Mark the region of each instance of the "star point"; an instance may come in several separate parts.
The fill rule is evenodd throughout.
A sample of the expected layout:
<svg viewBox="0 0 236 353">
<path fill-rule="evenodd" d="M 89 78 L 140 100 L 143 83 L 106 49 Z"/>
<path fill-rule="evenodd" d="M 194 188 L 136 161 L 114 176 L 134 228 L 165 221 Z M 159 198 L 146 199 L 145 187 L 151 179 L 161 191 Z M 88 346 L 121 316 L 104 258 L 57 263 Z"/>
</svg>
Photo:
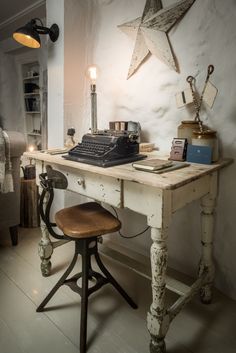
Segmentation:
<svg viewBox="0 0 236 353">
<path fill-rule="evenodd" d="M 135 40 L 135 44 L 132 56 L 127 78 L 130 78 L 138 69 L 147 57 L 152 54 L 169 66 L 173 70 L 177 71 L 177 67 L 169 39 L 168 33 L 178 20 L 184 15 L 194 2 L 196 0 L 182 0 L 166 8 L 162 8 L 162 0 L 146 0 L 145 8 L 141 17 L 118 26 L 122 31 Z"/>
</svg>

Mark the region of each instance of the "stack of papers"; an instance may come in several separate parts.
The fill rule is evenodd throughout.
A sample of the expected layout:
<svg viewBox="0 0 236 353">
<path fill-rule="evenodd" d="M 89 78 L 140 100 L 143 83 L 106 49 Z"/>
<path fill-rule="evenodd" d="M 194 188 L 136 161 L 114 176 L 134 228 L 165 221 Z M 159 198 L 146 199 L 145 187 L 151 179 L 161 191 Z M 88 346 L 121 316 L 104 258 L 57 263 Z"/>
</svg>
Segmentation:
<svg viewBox="0 0 236 353">
<path fill-rule="evenodd" d="M 61 148 L 53 148 L 45 150 L 41 150 L 40 152 L 49 154 L 53 155 L 58 154 L 62 154 L 66 153 L 71 149 L 67 147 L 63 147 Z"/>
</svg>

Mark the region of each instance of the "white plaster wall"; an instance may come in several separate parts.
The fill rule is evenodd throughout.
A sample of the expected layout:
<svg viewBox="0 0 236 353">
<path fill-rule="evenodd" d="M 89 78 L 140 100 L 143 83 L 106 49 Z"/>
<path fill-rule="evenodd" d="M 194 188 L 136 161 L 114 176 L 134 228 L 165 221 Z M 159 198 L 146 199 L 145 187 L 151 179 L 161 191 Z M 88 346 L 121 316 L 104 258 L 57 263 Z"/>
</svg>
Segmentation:
<svg viewBox="0 0 236 353">
<path fill-rule="evenodd" d="M 48 147 L 62 147 L 64 142 L 64 10 L 65 6 L 64 4 L 65 0 L 47 0 L 46 3 L 47 25 L 49 29 L 51 25 L 55 23 L 59 26 L 59 37 L 55 43 L 51 42 L 49 38 L 47 43 L 48 53 L 47 67 L 48 69 L 48 138 Z M 61 191 L 55 192 L 55 197 L 52 209 L 52 214 L 55 214 L 56 211 L 64 207 L 64 201 L 65 193 Z"/>
<path fill-rule="evenodd" d="M 47 26 L 50 27 L 54 22 L 59 26 L 60 32 L 58 40 L 53 44 L 48 37 L 48 147 L 59 147 L 63 146 L 64 138 L 64 89 L 64 0 L 47 0 L 46 4 L 47 14 Z"/>
<path fill-rule="evenodd" d="M 77 3 L 77 22 L 75 18 L 75 7 L 67 7 L 67 17 L 71 13 L 71 28 L 75 50 L 74 64 L 78 59 L 78 69 L 68 74 L 71 78 L 67 85 L 73 87 L 73 92 L 68 90 L 65 127 L 74 124 L 79 138 L 89 130 L 89 84 L 83 75 L 88 64 L 94 63 L 98 65 L 100 73 L 97 83 L 98 97 L 98 128 L 107 128 L 109 120 L 136 120 L 141 123 L 143 140 L 156 143 L 160 150 L 169 151 L 172 139 L 181 120 L 193 118 L 191 109 L 176 109 L 174 94 L 186 87 L 186 77 L 191 74 L 197 78 L 197 88 L 201 91 L 205 78 L 207 67 L 210 63 L 216 67 L 211 81 L 219 90 L 216 102 L 212 110 L 205 108 L 201 114 L 205 123 L 217 130 L 221 148 L 221 155 L 234 158 L 236 146 L 235 105 L 236 83 L 236 34 L 235 30 L 236 4 L 235 0 L 197 0 L 181 21 L 171 30 L 169 37 L 180 67 L 180 74 L 170 70 L 167 66 L 152 56 L 146 61 L 133 77 L 127 81 L 126 77 L 134 45 L 134 42 L 118 29 L 117 25 L 141 16 L 146 0 L 93 0 L 85 2 L 81 0 Z M 235 252 L 236 244 L 234 219 L 236 206 L 235 175 L 236 168 L 234 164 L 221 173 L 219 198 L 215 239 L 216 275 L 216 283 L 219 288 L 236 299 L 236 267 Z M 171 265 L 184 272 L 193 275 L 200 256 L 200 244 L 199 239 L 200 225 L 199 204 L 197 202 L 175 214 L 170 231 L 169 244 Z M 124 224 L 124 232 L 130 235 L 145 227 L 145 218 L 123 209 L 119 214 Z M 136 239 L 130 240 L 116 239 L 124 245 L 146 254 L 149 252 L 150 240 L 149 233 Z M 175 2 L 174 0 L 163 0 L 163 7 Z"/>
<path fill-rule="evenodd" d="M 93 59 L 96 32 L 97 28 L 94 21 L 95 9 L 95 5 L 93 1 L 66 0 L 65 5 L 65 78 L 64 95 L 65 99 L 64 103 L 65 115 L 65 123 L 64 128 L 66 133 L 67 129 L 72 126 L 76 128 L 76 138 L 80 140 L 85 132 L 87 132 L 90 126 L 90 111 L 89 81 L 86 72 Z"/>
<path fill-rule="evenodd" d="M 3 125 L 4 129 L 17 131 L 24 132 L 24 124 L 22 102 L 21 89 L 20 91 L 19 84 L 20 84 L 16 61 L 14 56 L 3 52 L 0 52 L 0 109 L 0 126 Z"/>
</svg>

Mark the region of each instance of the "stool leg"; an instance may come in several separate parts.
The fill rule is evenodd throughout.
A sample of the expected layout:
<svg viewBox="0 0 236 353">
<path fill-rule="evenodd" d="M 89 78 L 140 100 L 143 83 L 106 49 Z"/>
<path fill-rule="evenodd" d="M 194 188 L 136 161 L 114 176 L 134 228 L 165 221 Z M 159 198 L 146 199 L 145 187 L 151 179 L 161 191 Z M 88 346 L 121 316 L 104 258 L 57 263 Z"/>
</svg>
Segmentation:
<svg viewBox="0 0 236 353">
<path fill-rule="evenodd" d="M 138 307 L 134 302 L 124 290 L 117 282 L 109 272 L 106 268 L 102 262 L 98 253 L 96 253 L 95 256 L 95 258 L 99 267 L 109 281 L 116 289 L 128 303 L 132 308 L 137 309 Z"/>
<path fill-rule="evenodd" d="M 81 253 L 82 259 L 82 281 L 81 302 L 81 310 L 80 331 L 80 353 L 86 353 L 87 331 L 87 321 L 88 299 L 88 291 L 89 271 L 90 267 L 91 269 L 90 260 L 90 256 L 88 252 L 88 245 L 87 241 L 84 241 L 82 246 L 83 246 Z"/>
<path fill-rule="evenodd" d="M 77 260 L 78 254 L 76 251 L 75 254 L 73 258 L 71 263 L 65 272 L 59 280 L 46 297 L 38 307 L 36 310 L 36 312 L 41 312 L 43 311 L 45 306 L 53 296 L 59 288 L 64 282 L 73 269 L 75 265 Z"/>
</svg>

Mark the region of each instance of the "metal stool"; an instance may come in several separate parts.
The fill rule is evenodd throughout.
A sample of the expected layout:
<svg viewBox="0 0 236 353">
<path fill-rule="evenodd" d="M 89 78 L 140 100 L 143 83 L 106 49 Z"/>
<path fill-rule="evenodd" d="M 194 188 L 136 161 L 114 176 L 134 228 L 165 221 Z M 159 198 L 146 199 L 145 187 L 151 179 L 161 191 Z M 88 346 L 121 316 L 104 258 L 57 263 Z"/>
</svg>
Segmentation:
<svg viewBox="0 0 236 353">
<path fill-rule="evenodd" d="M 63 174 L 47 166 L 46 168 L 47 172 L 40 175 L 41 183 L 43 190 L 40 200 L 40 214 L 48 229 L 51 235 L 58 239 L 68 239 L 75 242 L 75 252 L 71 263 L 65 272 L 43 301 L 35 311 L 42 312 L 46 305 L 56 292 L 64 283 L 81 296 L 81 311 L 80 334 L 80 353 L 86 353 L 87 329 L 87 319 L 88 297 L 107 283 L 111 283 L 132 308 L 136 309 L 137 305 L 133 301 L 112 276 L 101 261 L 98 251 L 97 243 L 99 236 L 119 230 L 121 226 L 120 221 L 100 205 L 95 202 L 90 202 L 63 209 L 56 213 L 55 218 L 56 223 L 51 223 L 49 217 L 51 207 L 54 195 L 53 189 L 67 189 L 67 179 Z M 73 269 L 77 260 L 79 254 L 82 258 L 82 271 L 68 279 L 69 275 Z M 91 266 L 91 256 L 94 255 L 96 262 L 102 273 L 94 271 Z M 49 199 L 45 211 L 43 205 L 44 199 L 48 191 Z M 58 235 L 52 228 L 56 226 L 61 229 L 64 235 Z M 97 280 L 92 287 L 88 287 L 88 282 L 93 279 Z M 77 283 L 81 277 L 82 283 L 81 288 Z"/>
</svg>

